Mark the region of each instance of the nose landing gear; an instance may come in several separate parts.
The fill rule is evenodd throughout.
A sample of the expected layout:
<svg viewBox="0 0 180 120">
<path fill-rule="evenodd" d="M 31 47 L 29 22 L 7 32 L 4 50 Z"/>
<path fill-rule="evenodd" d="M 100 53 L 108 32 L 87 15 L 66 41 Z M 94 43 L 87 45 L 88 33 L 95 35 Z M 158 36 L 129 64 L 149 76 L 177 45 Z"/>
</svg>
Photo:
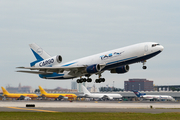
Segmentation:
<svg viewBox="0 0 180 120">
<path fill-rule="evenodd" d="M 144 64 L 143 65 L 143 67 L 142 67 L 144 70 L 147 69 L 147 66 L 145 66 L 146 60 L 141 62 Z"/>
</svg>

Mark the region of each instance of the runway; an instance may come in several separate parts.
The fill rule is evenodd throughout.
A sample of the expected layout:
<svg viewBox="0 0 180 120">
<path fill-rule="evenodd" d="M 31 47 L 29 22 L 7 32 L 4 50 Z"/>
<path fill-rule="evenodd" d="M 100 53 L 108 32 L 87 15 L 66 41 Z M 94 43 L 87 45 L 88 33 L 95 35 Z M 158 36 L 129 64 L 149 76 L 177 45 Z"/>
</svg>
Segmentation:
<svg viewBox="0 0 180 120">
<path fill-rule="evenodd" d="M 145 103 L 131 102 L 120 102 L 116 101 L 110 102 L 96 102 L 98 101 L 92 102 L 81 102 L 73 101 L 75 102 L 53 101 L 0 101 L 0 111 L 9 111 L 36 112 L 133 112 L 150 113 L 154 113 L 173 112 L 180 112 L 180 103 L 176 102 L 170 102 L 166 103 L 160 102 L 152 102 L 154 103 L 149 102 Z M 26 105 L 35 105 L 35 107 L 26 107 Z"/>
</svg>

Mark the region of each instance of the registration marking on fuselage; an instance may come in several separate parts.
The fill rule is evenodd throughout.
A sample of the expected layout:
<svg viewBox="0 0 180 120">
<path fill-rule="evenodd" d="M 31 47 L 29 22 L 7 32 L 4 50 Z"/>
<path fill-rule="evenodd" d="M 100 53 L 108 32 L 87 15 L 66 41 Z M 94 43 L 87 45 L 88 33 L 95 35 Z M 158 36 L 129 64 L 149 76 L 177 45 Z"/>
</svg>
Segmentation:
<svg viewBox="0 0 180 120">
<path fill-rule="evenodd" d="M 47 110 L 35 109 L 24 108 L 14 107 L 6 107 L 8 108 L 15 109 L 28 110 L 36 111 L 45 112 L 59 112 L 57 111 L 51 111 Z"/>
</svg>

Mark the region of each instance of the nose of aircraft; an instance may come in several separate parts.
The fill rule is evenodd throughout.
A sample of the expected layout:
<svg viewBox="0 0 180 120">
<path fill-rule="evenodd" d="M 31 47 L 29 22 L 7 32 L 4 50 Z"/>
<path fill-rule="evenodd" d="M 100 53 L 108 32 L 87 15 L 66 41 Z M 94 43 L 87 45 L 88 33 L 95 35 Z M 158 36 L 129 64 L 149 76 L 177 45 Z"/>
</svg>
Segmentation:
<svg viewBox="0 0 180 120">
<path fill-rule="evenodd" d="M 160 51 L 163 51 L 164 47 L 162 45 L 158 47 L 160 48 Z"/>
</svg>

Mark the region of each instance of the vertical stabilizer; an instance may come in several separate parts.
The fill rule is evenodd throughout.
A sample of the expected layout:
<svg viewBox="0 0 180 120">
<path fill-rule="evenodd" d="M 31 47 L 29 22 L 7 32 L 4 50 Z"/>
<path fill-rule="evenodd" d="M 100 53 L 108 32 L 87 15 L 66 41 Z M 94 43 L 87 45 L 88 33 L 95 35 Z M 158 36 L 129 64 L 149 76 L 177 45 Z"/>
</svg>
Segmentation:
<svg viewBox="0 0 180 120">
<path fill-rule="evenodd" d="M 9 94 L 9 92 L 3 87 L 1 87 L 3 92 L 3 94 Z"/>
<path fill-rule="evenodd" d="M 31 68 L 33 66 L 38 62 L 42 61 L 42 60 L 50 58 L 51 56 L 48 54 L 40 47 L 34 43 L 33 44 L 29 44 L 30 47 L 33 53 L 37 60 L 31 63 L 30 62 Z"/>
<path fill-rule="evenodd" d="M 39 85 L 39 89 L 42 95 L 43 93 L 44 95 L 48 93 L 40 86 Z"/>
<path fill-rule="evenodd" d="M 140 97 L 147 94 L 144 93 L 141 93 L 136 90 L 133 90 L 134 94 L 138 97 Z"/>
<path fill-rule="evenodd" d="M 82 87 L 84 94 L 91 94 L 86 88 L 83 84 L 81 87 Z"/>
</svg>

